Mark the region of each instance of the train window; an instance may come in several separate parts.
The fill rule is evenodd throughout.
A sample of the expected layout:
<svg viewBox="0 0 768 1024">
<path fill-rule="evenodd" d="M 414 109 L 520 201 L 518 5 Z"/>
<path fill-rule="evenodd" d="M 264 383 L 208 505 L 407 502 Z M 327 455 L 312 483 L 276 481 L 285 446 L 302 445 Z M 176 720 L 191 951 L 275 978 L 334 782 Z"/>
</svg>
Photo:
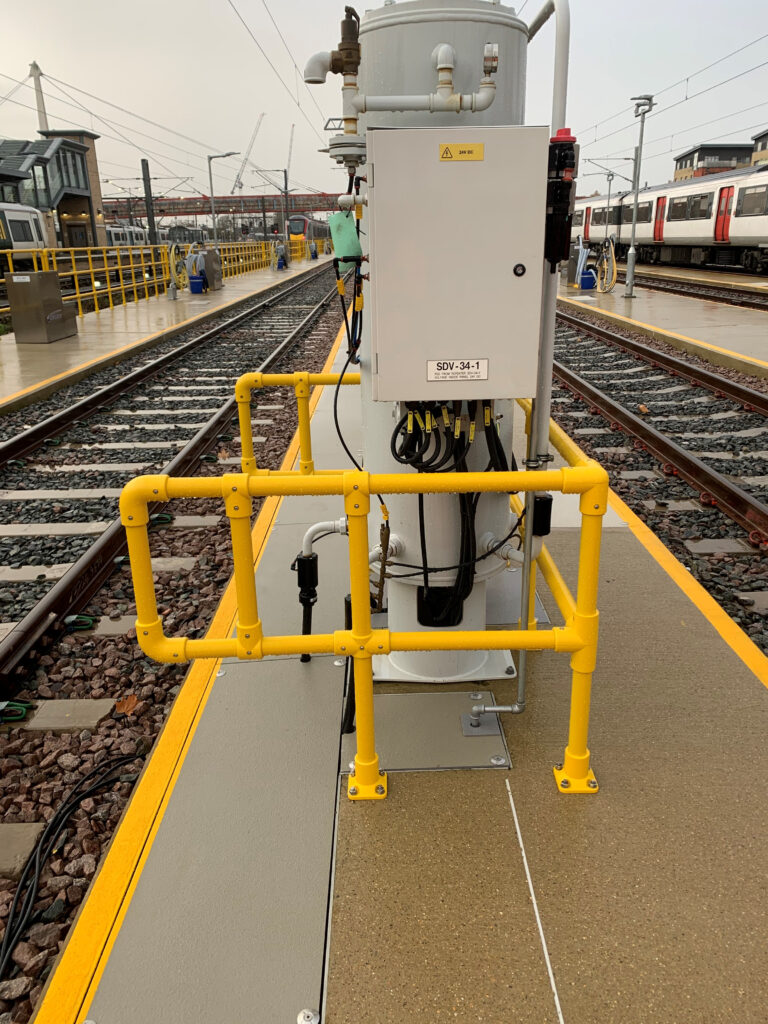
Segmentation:
<svg viewBox="0 0 768 1024">
<path fill-rule="evenodd" d="M 24 220 L 20 220 L 8 217 L 8 223 L 13 240 L 20 242 L 33 240 L 32 232 L 29 223 Z"/>
<path fill-rule="evenodd" d="M 739 189 L 738 199 L 735 212 L 735 216 L 764 216 L 768 211 L 768 185 L 763 185 Z"/>
<path fill-rule="evenodd" d="M 706 219 L 711 217 L 713 192 L 689 197 L 689 202 L 688 219 Z"/>
<path fill-rule="evenodd" d="M 579 210 L 574 212 L 572 223 L 574 227 L 582 226 L 584 221 L 584 210 Z"/>
<path fill-rule="evenodd" d="M 668 210 L 667 221 L 683 220 L 687 219 L 688 203 L 688 197 L 675 198 L 670 201 Z"/>
<path fill-rule="evenodd" d="M 43 237 L 41 231 L 40 225 L 37 217 L 33 217 L 33 224 L 36 236 L 38 241 L 42 247 L 43 241 Z"/>
<path fill-rule="evenodd" d="M 648 202 L 638 203 L 638 210 L 637 223 L 650 223 L 652 218 L 652 203 Z M 627 224 L 631 224 L 633 219 L 633 205 L 631 204 L 622 207 L 622 223 Z"/>
<path fill-rule="evenodd" d="M 592 210 L 591 225 L 594 226 L 604 225 L 606 221 L 605 216 L 606 212 L 605 208 L 595 209 Z"/>
</svg>

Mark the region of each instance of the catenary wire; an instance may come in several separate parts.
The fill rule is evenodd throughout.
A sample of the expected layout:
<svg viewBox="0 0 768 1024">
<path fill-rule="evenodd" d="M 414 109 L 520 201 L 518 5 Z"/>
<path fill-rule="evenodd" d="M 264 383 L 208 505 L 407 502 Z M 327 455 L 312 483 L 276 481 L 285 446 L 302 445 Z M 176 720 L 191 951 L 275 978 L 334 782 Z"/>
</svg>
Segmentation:
<svg viewBox="0 0 768 1024">
<path fill-rule="evenodd" d="M 652 94 L 657 97 L 678 86 L 687 82 L 722 62 L 740 53 L 768 37 L 767 33 L 745 44 L 685 77 Z M 584 129 L 579 129 L 578 134 L 582 135 L 587 132 L 597 128 L 620 116 L 626 112 L 631 111 L 633 107 L 625 105 L 614 114 L 595 123 Z"/>
<path fill-rule="evenodd" d="M 705 88 L 669 105 L 647 115 L 646 120 L 659 116 L 687 102 L 732 82 L 768 65 L 768 60 L 762 62 L 726 79 Z M 582 150 L 592 145 L 630 129 L 637 123 L 634 119 L 633 122 L 624 125 L 589 142 L 582 144 Z"/>
<path fill-rule="evenodd" d="M 318 112 L 325 122 L 326 116 L 316 100 L 314 93 L 307 84 L 303 82 L 303 75 L 296 62 L 295 58 L 274 17 L 266 1 L 267 0 L 261 0 L 269 18 L 278 34 L 292 62 L 296 73 L 300 76 L 308 95 L 312 101 Z"/>
<path fill-rule="evenodd" d="M 293 94 L 290 88 L 282 77 L 251 29 L 239 11 L 233 0 L 227 0 L 227 2 L 254 43 L 257 47 L 282 85 L 297 107 L 305 120 L 311 129 L 324 145 L 325 141 L 310 119 L 305 110 L 300 105 L 297 99 Z"/>
</svg>

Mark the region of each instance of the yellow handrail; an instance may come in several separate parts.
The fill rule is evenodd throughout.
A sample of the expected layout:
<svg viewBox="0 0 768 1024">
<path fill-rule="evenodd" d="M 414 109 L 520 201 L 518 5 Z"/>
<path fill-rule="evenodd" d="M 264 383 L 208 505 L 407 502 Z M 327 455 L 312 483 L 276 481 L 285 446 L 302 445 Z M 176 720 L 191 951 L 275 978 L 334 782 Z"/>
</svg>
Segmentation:
<svg viewBox="0 0 768 1024">
<path fill-rule="evenodd" d="M 116 244 L 105 246 L 0 251 L 0 256 L 6 260 L 10 274 L 26 270 L 55 270 L 63 288 L 62 302 L 77 304 L 79 317 L 88 312 L 84 305 L 90 299 L 97 313 L 108 304 L 111 309 L 117 304 L 160 296 L 166 292 L 171 280 L 168 245 L 129 245 Z M 273 264 L 275 242 L 244 242 L 240 243 L 223 243 L 219 246 L 224 279 L 245 273 L 268 268 Z M 309 257 L 308 243 L 291 243 L 291 259 L 302 260 Z M 0 314 L 10 312 L 10 306 L 2 305 Z M 182 245 L 182 254 L 186 255 L 190 246 Z M 0 276 L 0 285 L 4 285 L 4 277 Z"/>
<path fill-rule="evenodd" d="M 373 474 L 362 471 L 311 472 L 254 470 L 210 479 L 176 478 L 160 475 L 137 477 L 124 488 L 120 502 L 121 520 L 126 530 L 137 608 L 136 630 L 142 651 L 159 661 L 174 663 L 197 658 L 237 657 L 243 659 L 303 653 L 330 653 L 354 657 L 358 752 L 347 792 L 352 799 L 377 799 L 386 795 L 386 776 L 379 772 L 374 740 L 372 656 L 398 650 L 468 650 L 479 649 L 570 651 L 573 674 L 569 739 L 562 764 L 554 771 L 562 792 L 596 792 L 597 785 L 590 768 L 587 735 L 591 679 L 596 657 L 598 614 L 596 604 L 601 520 L 607 506 L 608 474 L 599 464 L 588 459 L 584 464 L 547 470 L 437 474 Z M 394 632 L 371 628 L 368 549 L 368 518 L 371 494 L 514 492 L 533 490 L 579 493 L 582 522 L 577 597 L 564 600 L 571 593 L 553 577 L 567 611 L 565 625 L 545 630 L 443 631 Z M 319 635 L 265 636 L 259 619 L 250 532 L 253 497 L 333 494 L 343 497 L 348 524 L 352 628 Z M 166 637 L 158 610 L 153 580 L 148 531 L 150 502 L 176 499 L 221 497 L 230 522 L 238 613 L 236 635 L 200 638 Z"/>
<path fill-rule="evenodd" d="M 251 417 L 251 395 L 253 390 L 268 387 L 293 386 L 297 402 L 300 460 L 300 471 L 305 474 L 315 472 L 312 454 L 309 404 L 311 388 L 320 385 L 336 386 L 342 376 L 338 373 L 317 373 L 295 372 L 281 374 L 247 373 L 241 376 L 236 383 L 235 390 L 238 411 L 241 445 L 241 465 L 243 472 L 254 472 L 257 468 L 254 450 Z M 360 385 L 360 373 L 345 373 L 341 383 L 345 385 Z"/>
</svg>

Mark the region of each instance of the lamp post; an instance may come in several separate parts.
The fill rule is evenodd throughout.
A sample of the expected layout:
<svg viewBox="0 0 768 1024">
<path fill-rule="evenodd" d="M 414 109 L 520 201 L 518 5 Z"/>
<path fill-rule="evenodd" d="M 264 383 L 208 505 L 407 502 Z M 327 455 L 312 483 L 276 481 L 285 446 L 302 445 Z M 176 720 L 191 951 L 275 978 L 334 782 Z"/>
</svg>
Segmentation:
<svg viewBox="0 0 768 1024">
<path fill-rule="evenodd" d="M 212 170 L 212 161 L 216 159 L 223 159 L 235 155 L 240 155 L 235 150 L 222 154 L 207 155 L 211 208 L 213 236 L 214 249 L 217 247 L 217 233 L 216 220 L 215 201 L 213 185 Z"/>
<path fill-rule="evenodd" d="M 640 118 L 639 136 L 634 169 L 634 197 L 630 247 L 627 258 L 625 298 L 633 298 L 634 274 L 636 259 L 635 239 L 637 222 L 641 164 L 645 117 L 655 107 L 652 94 L 630 98 L 635 102 L 634 116 Z"/>
</svg>

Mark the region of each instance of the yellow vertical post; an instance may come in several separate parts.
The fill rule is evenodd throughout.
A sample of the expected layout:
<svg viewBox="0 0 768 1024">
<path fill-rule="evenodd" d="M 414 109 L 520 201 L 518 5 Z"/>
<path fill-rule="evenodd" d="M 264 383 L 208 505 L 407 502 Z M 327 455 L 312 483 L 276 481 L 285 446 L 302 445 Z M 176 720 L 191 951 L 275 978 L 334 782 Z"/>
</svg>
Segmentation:
<svg viewBox="0 0 768 1024">
<path fill-rule="evenodd" d="M 310 474 L 314 472 L 314 465 L 312 453 L 310 420 L 309 401 L 311 391 L 308 372 L 299 372 L 294 375 L 294 388 L 297 401 L 298 423 L 300 458 L 299 468 L 300 472 Z"/>
<path fill-rule="evenodd" d="M 95 281 L 96 281 L 92 257 L 92 248 L 87 248 L 87 255 L 91 287 L 91 292 L 93 299 L 96 312 L 100 312 L 100 308 L 97 293 Z"/>
<path fill-rule="evenodd" d="M 134 260 L 134 247 L 131 245 L 128 249 L 129 259 L 129 270 L 130 268 L 132 286 L 133 290 L 134 302 L 138 302 L 138 296 L 136 284 L 136 268 Z"/>
<path fill-rule="evenodd" d="M 78 308 L 78 315 L 83 317 L 82 296 L 80 290 L 79 278 L 74 254 L 74 250 L 70 248 L 68 251 L 75 285 L 75 291 Z"/>
<path fill-rule="evenodd" d="M 140 262 L 144 292 L 144 298 L 149 299 L 149 290 L 147 284 L 145 253 L 144 246 L 139 247 Z"/>
<path fill-rule="evenodd" d="M 606 509 L 608 488 L 607 476 L 604 483 L 592 487 L 581 496 L 580 507 L 582 518 L 580 541 L 577 594 L 573 625 L 581 637 L 584 646 L 571 655 L 572 680 L 568 743 L 565 750 L 563 764 L 554 766 L 554 774 L 560 791 L 564 793 L 596 793 L 599 786 L 590 765 L 590 752 L 588 746 L 588 733 L 592 676 L 596 663 L 599 614 L 597 608 L 597 599 L 602 519 Z"/>
<path fill-rule="evenodd" d="M 112 293 L 112 283 L 110 271 L 108 266 L 107 253 L 106 247 L 101 249 L 103 262 L 105 279 L 107 289 L 109 305 L 110 308 L 114 308 L 114 305 Z"/>
<path fill-rule="evenodd" d="M 122 300 L 122 304 L 125 305 L 126 299 L 124 279 L 121 255 L 121 250 L 118 243 L 115 248 L 118 276 Z"/>
<path fill-rule="evenodd" d="M 238 657 L 259 657 L 262 632 L 258 611 L 253 560 L 253 550 L 251 532 L 252 501 L 249 495 L 247 479 L 242 475 L 228 474 L 223 477 L 222 485 L 224 489 L 226 513 L 230 521 L 234 570 L 238 612 L 237 625 Z"/>
<path fill-rule="evenodd" d="M 253 472 L 257 469 L 253 445 L 253 438 L 251 420 L 251 399 L 252 387 L 259 385 L 255 383 L 247 386 L 238 380 L 235 394 L 238 410 L 238 418 L 241 442 L 241 467 L 244 473 Z"/>
<path fill-rule="evenodd" d="M 372 800 L 385 798 L 387 793 L 387 774 L 379 770 L 379 761 L 375 745 L 372 657 L 368 647 L 371 637 L 371 619 L 368 556 L 368 529 L 367 518 L 370 506 L 370 497 L 362 482 L 368 478 L 365 473 L 345 473 L 345 509 L 348 519 L 352 626 L 350 640 L 342 646 L 352 645 L 352 651 L 341 650 L 343 654 L 353 657 L 356 712 L 357 750 L 354 762 L 355 771 L 349 775 L 347 793 L 351 800 Z M 351 487 L 346 485 L 349 480 L 354 481 Z"/>
</svg>

